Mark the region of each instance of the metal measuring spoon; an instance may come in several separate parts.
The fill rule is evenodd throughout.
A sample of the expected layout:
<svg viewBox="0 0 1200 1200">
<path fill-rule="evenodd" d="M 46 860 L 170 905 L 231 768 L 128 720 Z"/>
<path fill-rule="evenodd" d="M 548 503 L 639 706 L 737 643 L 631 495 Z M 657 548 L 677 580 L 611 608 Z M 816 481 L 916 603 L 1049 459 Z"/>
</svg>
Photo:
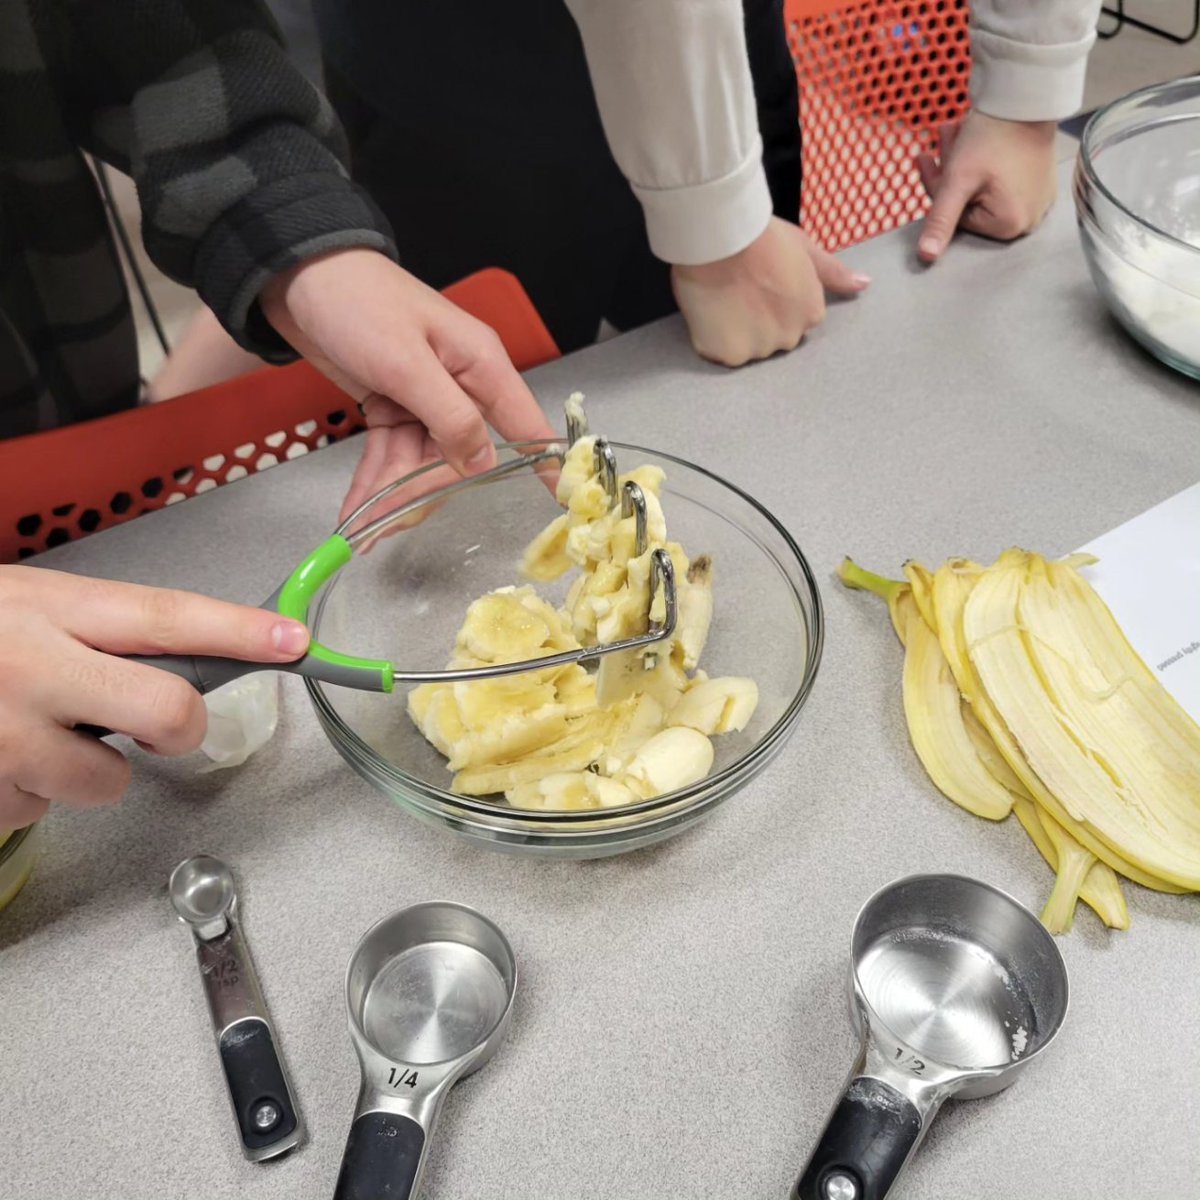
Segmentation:
<svg viewBox="0 0 1200 1200">
<path fill-rule="evenodd" d="M 297 1147 L 303 1136 L 303 1124 L 276 1044 L 273 1028 L 245 940 L 236 919 L 237 897 L 232 874 L 226 863 L 203 853 L 184 860 L 171 873 L 168 889 L 171 901 L 180 919 L 191 927 L 203 984 L 243 1151 L 250 1161 L 265 1161 Z"/>
<path fill-rule="evenodd" d="M 434 902 L 403 909 L 380 921 L 365 934 L 351 958 L 346 985 L 350 1031 L 361 1065 L 362 1084 L 335 1192 L 335 1200 L 411 1200 L 418 1192 L 427 1151 L 445 1097 L 453 1085 L 488 1061 L 502 1040 L 511 1012 L 517 977 L 514 955 L 501 930 L 477 912 L 458 903 Z"/>
</svg>

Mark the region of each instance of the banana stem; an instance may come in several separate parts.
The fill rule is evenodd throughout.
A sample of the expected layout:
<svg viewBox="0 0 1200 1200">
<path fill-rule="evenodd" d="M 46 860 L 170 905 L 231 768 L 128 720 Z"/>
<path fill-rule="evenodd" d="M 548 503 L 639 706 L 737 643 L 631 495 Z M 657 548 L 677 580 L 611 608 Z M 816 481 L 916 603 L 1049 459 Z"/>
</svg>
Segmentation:
<svg viewBox="0 0 1200 1200">
<path fill-rule="evenodd" d="M 894 601 L 900 591 L 908 586 L 904 580 L 892 580 L 873 573 L 858 565 L 847 556 L 842 561 L 837 570 L 838 577 L 844 585 L 850 588 L 870 591 L 884 599 L 890 604 Z"/>
<path fill-rule="evenodd" d="M 1081 889 L 1080 898 L 1090 905 L 1107 927 L 1125 931 L 1130 925 L 1130 917 L 1118 878 L 1108 865 L 1097 860 L 1092 865 Z"/>
<path fill-rule="evenodd" d="M 1041 915 L 1041 921 L 1051 934 L 1065 933 L 1071 930 L 1080 889 L 1095 860 L 1094 855 L 1078 846 L 1060 854 L 1059 866 L 1054 886 Z"/>
</svg>

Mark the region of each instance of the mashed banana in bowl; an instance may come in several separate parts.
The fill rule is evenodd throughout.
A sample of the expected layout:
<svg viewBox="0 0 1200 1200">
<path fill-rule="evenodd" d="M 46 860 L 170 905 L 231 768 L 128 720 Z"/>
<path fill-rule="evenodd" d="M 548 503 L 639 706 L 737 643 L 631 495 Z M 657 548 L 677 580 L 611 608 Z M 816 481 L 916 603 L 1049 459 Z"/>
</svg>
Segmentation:
<svg viewBox="0 0 1200 1200">
<path fill-rule="evenodd" d="M 528 545 L 521 567 L 526 579 L 548 583 L 578 570 L 562 608 L 555 608 L 530 585 L 501 588 L 476 599 L 468 608 L 447 667 L 454 669 L 509 663 L 617 641 L 645 633 L 651 616 L 661 620 L 662 592 L 651 595 L 653 552 L 666 549 L 676 570 L 678 618 L 672 637 L 645 649 L 602 656 L 594 674 L 578 663 L 492 679 L 421 684 L 408 695 L 408 714 L 426 739 L 447 758 L 455 792 L 476 797 L 501 793 L 515 808 L 569 811 L 617 807 L 662 795 L 706 778 L 713 764 L 712 736 L 745 729 L 759 703 L 756 682 L 746 677 L 709 678 L 699 666 L 712 617 L 714 566 L 708 554 L 690 559 L 680 544 L 669 541 L 661 497 L 665 472 L 645 465 L 618 477 L 617 496 L 628 481 L 639 485 L 646 507 L 645 535 L 640 546 L 635 515 L 624 516 L 595 469 L 595 437 L 579 437 L 565 458 L 556 495 L 564 510 Z"/>
</svg>

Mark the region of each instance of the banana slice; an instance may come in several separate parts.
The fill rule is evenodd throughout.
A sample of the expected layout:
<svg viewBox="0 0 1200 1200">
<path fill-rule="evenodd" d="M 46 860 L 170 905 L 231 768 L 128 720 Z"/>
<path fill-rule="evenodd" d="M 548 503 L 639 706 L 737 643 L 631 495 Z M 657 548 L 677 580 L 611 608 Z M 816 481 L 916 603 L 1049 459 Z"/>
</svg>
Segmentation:
<svg viewBox="0 0 1200 1200">
<path fill-rule="evenodd" d="M 586 436 L 588 429 L 588 421 L 584 407 L 584 396 L 582 392 L 577 391 L 570 394 L 564 404 L 564 412 L 567 419 L 569 430 L 572 430 L 580 436 Z"/>
<path fill-rule="evenodd" d="M 537 657 L 550 636 L 550 622 L 547 615 L 537 610 L 542 603 L 529 588 L 506 588 L 487 594 L 471 604 L 457 640 L 459 648 L 479 659 L 491 663 L 516 662 L 526 658 Z M 536 600 L 538 604 L 524 604 L 525 599 Z"/>
<path fill-rule="evenodd" d="M 666 709 L 650 694 L 637 695 L 627 716 L 609 741 L 603 767 L 607 775 L 616 776 L 624 769 L 642 746 L 666 726 Z"/>
<path fill-rule="evenodd" d="M 527 578 L 543 582 L 553 581 L 559 578 L 571 568 L 572 560 L 567 552 L 567 545 L 569 518 L 568 514 L 562 514 L 549 524 L 528 546 L 523 557 L 521 571 Z"/>
<path fill-rule="evenodd" d="M 636 695 L 642 687 L 647 671 L 644 652 L 636 650 L 626 650 L 605 655 L 601 660 L 597 675 L 596 702 L 603 707 Z"/>
<path fill-rule="evenodd" d="M 453 790 L 461 794 L 478 796 L 509 791 L 522 784 L 533 782 L 560 772 L 584 771 L 604 753 L 604 741 L 602 737 L 589 735 L 581 739 L 565 738 L 562 743 L 575 742 L 571 745 L 557 748 L 553 745 L 544 747 L 547 753 L 532 755 L 512 762 L 468 768 L 457 773 L 452 783 Z"/>
<path fill-rule="evenodd" d="M 569 508 L 573 497 L 579 489 L 594 479 L 594 460 L 595 436 L 588 435 L 580 438 L 569 450 L 565 457 L 556 490 L 556 498 L 561 505 Z"/>
<path fill-rule="evenodd" d="M 558 687 L 553 680 L 539 680 L 530 673 L 498 679 L 454 683 L 450 685 L 459 720 L 468 729 L 482 729 L 515 713 L 533 713 L 553 707 L 559 703 Z"/>
<path fill-rule="evenodd" d="M 467 734 L 458 714 L 452 688 L 445 684 L 422 684 L 409 694 L 408 707 L 410 715 L 427 740 L 449 758 L 453 746 Z"/>
<path fill-rule="evenodd" d="M 644 464 L 619 477 L 619 483 L 622 488 L 627 481 L 637 483 L 648 496 L 661 497 L 662 486 L 665 480 L 665 471 L 656 465 Z"/>
<path fill-rule="evenodd" d="M 537 751 L 567 734 L 570 730 L 563 705 L 553 704 L 534 711 L 517 710 L 495 719 L 481 729 L 467 732 L 457 740 L 450 743 L 448 767 L 455 771 L 491 763 L 509 762 Z"/>
<path fill-rule="evenodd" d="M 567 668 L 556 682 L 557 701 L 562 704 L 569 717 L 580 716 L 596 709 L 596 679 L 582 666 L 576 664 Z"/>
<path fill-rule="evenodd" d="M 589 771 L 556 773 L 539 780 L 519 785 L 508 790 L 506 797 L 513 807 L 553 811 L 568 811 L 618 807 L 639 802 L 640 797 L 629 788 L 615 780 Z"/>
<path fill-rule="evenodd" d="M 645 673 L 642 682 L 642 692 L 657 700 L 669 717 L 690 683 L 686 674 L 671 658 L 660 657 L 655 669 Z"/>
<path fill-rule="evenodd" d="M 690 686 L 670 712 L 671 726 L 685 726 L 709 736 L 728 732 L 745 730 L 758 704 L 758 689 L 754 680 L 744 677 L 724 677 L 704 680 Z"/>
<path fill-rule="evenodd" d="M 701 733 L 685 727 L 673 727 L 658 733 L 644 744 L 617 778 L 642 798 L 649 799 L 690 785 L 706 777 L 712 766 L 714 751 L 711 741 Z"/>
</svg>

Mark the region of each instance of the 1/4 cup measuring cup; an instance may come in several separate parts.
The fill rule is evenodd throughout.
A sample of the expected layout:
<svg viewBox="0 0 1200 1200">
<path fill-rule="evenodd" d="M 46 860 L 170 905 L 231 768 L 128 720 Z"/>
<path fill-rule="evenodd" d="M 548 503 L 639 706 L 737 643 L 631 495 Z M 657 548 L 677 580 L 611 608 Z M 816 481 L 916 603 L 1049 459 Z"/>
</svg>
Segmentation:
<svg viewBox="0 0 1200 1200">
<path fill-rule="evenodd" d="M 456 1082 L 484 1065 L 499 1047 L 510 1017 L 517 977 L 515 959 L 506 938 L 492 922 L 468 907 L 443 901 L 409 907 L 381 920 L 365 934 L 349 961 L 346 989 L 350 1031 L 360 1061 L 362 1085 L 335 1192 L 335 1200 L 409 1200 L 418 1192 L 429 1142 L 446 1095 Z"/>
<path fill-rule="evenodd" d="M 1055 1038 L 1067 1011 L 1068 984 L 1065 966 L 1052 937 L 1030 912 L 1004 892 L 978 881 L 956 875 L 919 875 L 902 879 L 882 889 L 862 908 L 853 930 L 850 990 L 852 1019 L 863 1041 L 858 1061 L 792 1194 L 792 1200 L 882 1200 L 921 1141 L 943 1103 L 950 1097 L 979 1098 L 1002 1090 Z"/>
</svg>

